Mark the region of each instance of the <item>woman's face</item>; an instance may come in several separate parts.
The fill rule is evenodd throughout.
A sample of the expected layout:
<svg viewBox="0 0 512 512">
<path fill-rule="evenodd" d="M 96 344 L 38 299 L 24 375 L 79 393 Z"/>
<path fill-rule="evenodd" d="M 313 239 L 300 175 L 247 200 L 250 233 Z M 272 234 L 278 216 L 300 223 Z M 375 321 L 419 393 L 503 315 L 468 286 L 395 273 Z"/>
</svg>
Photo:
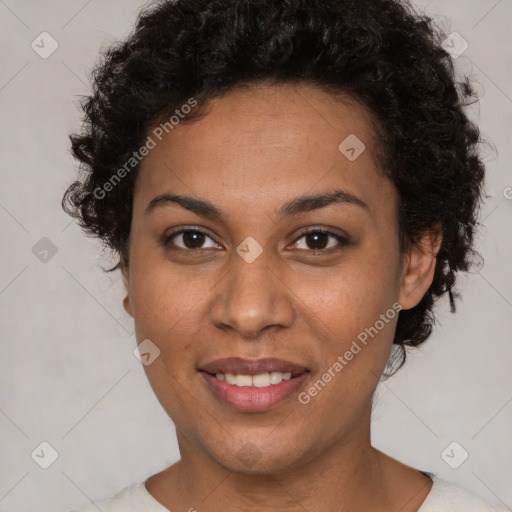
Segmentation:
<svg viewBox="0 0 512 512">
<path fill-rule="evenodd" d="M 332 454 L 348 442 L 367 442 L 372 396 L 390 354 L 399 307 L 412 308 L 419 301 L 431 283 L 431 261 L 411 251 L 400 265 L 396 212 L 397 196 L 392 183 L 382 176 L 374 159 L 369 114 L 357 103 L 338 99 L 314 87 L 302 85 L 259 85 L 212 100 L 205 117 L 170 129 L 143 160 L 136 183 L 130 241 L 130 267 L 125 273 L 128 294 L 123 305 L 134 318 L 138 343 L 148 339 L 145 372 L 158 399 L 175 424 L 182 452 L 204 456 L 231 470 L 266 473 L 301 465 L 329 449 Z M 216 378 L 213 373 L 242 375 Z M 332 199 L 304 199 L 310 196 L 327 196 Z M 174 202 L 169 195 L 183 197 Z"/>
</svg>

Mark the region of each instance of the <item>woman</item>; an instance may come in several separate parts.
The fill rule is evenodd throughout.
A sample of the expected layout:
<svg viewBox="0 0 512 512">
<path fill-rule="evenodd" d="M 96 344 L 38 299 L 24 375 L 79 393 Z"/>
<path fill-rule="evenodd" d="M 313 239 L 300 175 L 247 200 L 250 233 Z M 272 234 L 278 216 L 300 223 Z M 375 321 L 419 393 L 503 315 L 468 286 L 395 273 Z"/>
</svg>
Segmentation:
<svg viewBox="0 0 512 512">
<path fill-rule="evenodd" d="M 453 309 L 455 273 L 469 268 L 485 169 L 476 152 L 480 132 L 462 111 L 466 101 L 474 96 L 469 81 L 456 83 L 451 60 L 429 18 L 417 16 L 408 3 L 389 0 L 340 1 L 182 0 L 158 3 L 142 12 L 132 36 L 109 50 L 94 75 L 94 91 L 84 104 L 85 123 L 81 132 L 71 136 L 73 152 L 87 172 L 67 190 L 62 206 L 87 230 L 114 250 L 128 292 L 122 304 L 134 320 L 140 358 L 155 394 L 176 427 L 181 461 L 97 505 L 104 511 L 326 510 L 427 512 L 493 510 L 478 497 L 429 473 L 406 465 L 372 447 L 370 437 L 371 401 L 380 378 L 395 373 L 405 360 L 405 347 L 421 345 L 431 334 L 434 302 L 448 291 Z"/>
</svg>

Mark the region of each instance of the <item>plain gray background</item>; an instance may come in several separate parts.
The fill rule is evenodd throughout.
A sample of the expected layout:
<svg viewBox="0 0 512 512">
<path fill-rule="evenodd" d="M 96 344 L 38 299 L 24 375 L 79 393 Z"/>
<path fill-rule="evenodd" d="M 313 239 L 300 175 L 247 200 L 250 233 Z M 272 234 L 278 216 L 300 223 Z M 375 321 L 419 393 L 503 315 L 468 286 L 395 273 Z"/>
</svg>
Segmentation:
<svg viewBox="0 0 512 512">
<path fill-rule="evenodd" d="M 0 0 L 0 116 L 1 186 L 0 197 L 1 247 L 0 286 L 1 364 L 0 439 L 0 511 L 68 511 L 108 497 L 128 485 L 143 480 L 179 458 L 173 425 L 158 403 L 133 352 L 136 345 L 131 318 L 122 310 L 123 289 L 119 274 L 104 274 L 100 267 L 110 263 L 97 241 L 86 238 L 60 207 L 61 196 L 77 172 L 69 150 L 68 133 L 78 128 L 80 116 L 76 101 L 89 90 L 87 74 L 96 61 L 99 50 L 128 34 L 143 3 L 137 0 L 74 0 L 70 1 Z M 435 18 L 447 33 L 457 32 L 470 44 L 467 50 L 456 59 L 458 72 L 471 74 L 482 100 L 470 109 L 472 118 L 478 121 L 483 138 L 493 143 L 498 152 L 483 149 L 487 168 L 487 200 L 482 213 L 485 226 L 478 235 L 478 249 L 486 261 L 483 269 L 460 280 L 463 301 L 457 301 L 457 314 L 450 314 L 447 299 L 439 302 L 438 323 L 430 340 L 419 350 L 411 352 L 406 367 L 379 387 L 372 433 L 374 446 L 411 466 L 433 472 L 472 491 L 500 510 L 511 510 L 512 412 L 511 341 L 512 291 L 511 248 L 512 176 L 510 172 L 512 104 L 512 0 L 417 0 L 416 6 Z M 30 45 L 45 31 L 59 44 L 55 52 L 43 59 Z M 51 449 L 40 443 L 48 442 L 59 456 L 46 470 L 39 465 L 51 461 Z M 53 42 L 45 35 L 45 45 L 38 52 L 49 51 Z"/>
</svg>

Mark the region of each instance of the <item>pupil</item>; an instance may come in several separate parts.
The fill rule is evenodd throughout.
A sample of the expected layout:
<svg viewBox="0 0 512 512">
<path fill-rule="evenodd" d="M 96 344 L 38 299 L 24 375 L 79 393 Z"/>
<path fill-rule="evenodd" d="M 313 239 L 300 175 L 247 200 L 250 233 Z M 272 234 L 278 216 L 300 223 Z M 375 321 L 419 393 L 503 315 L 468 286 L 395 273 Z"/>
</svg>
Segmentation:
<svg viewBox="0 0 512 512">
<path fill-rule="evenodd" d="M 313 249 L 316 249 L 314 250 L 325 248 L 327 244 L 327 235 L 324 233 L 314 232 L 316 233 L 311 233 L 305 236 L 309 247 L 309 242 L 312 241 L 314 246 Z M 323 243 L 318 244 L 318 239 L 319 237 L 323 237 Z"/>
<path fill-rule="evenodd" d="M 315 250 L 322 249 L 327 246 L 327 235 L 319 232 L 314 232 L 306 235 L 307 244 Z M 190 231 L 183 234 L 183 238 L 186 248 L 196 248 L 201 246 L 204 241 L 204 234 L 194 231 Z"/>
<path fill-rule="evenodd" d="M 203 241 L 204 241 L 204 234 L 198 232 L 192 231 L 188 231 L 190 232 L 185 232 L 183 235 L 183 239 L 184 243 L 187 248 L 196 248 L 201 246 Z M 193 239 L 191 243 L 189 243 L 189 239 Z"/>
</svg>

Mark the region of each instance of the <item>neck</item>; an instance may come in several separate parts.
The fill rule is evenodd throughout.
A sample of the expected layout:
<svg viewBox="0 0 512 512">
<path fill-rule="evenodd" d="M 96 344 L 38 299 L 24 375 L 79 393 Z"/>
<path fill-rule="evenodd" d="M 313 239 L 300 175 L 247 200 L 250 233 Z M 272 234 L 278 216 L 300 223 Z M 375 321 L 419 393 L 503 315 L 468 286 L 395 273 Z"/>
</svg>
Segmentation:
<svg viewBox="0 0 512 512">
<path fill-rule="evenodd" d="M 257 512 L 270 511 L 339 510 L 341 505 L 344 510 L 392 510 L 392 499 L 385 476 L 386 456 L 371 446 L 369 422 L 369 417 L 365 428 L 354 428 L 350 433 L 307 461 L 298 461 L 292 466 L 270 474 L 232 472 L 207 455 L 181 433 L 177 432 L 182 459 L 162 473 L 162 482 L 165 481 L 165 488 L 147 485 L 154 497 L 171 510 L 207 510 L 213 512 L 233 510 Z"/>
</svg>

